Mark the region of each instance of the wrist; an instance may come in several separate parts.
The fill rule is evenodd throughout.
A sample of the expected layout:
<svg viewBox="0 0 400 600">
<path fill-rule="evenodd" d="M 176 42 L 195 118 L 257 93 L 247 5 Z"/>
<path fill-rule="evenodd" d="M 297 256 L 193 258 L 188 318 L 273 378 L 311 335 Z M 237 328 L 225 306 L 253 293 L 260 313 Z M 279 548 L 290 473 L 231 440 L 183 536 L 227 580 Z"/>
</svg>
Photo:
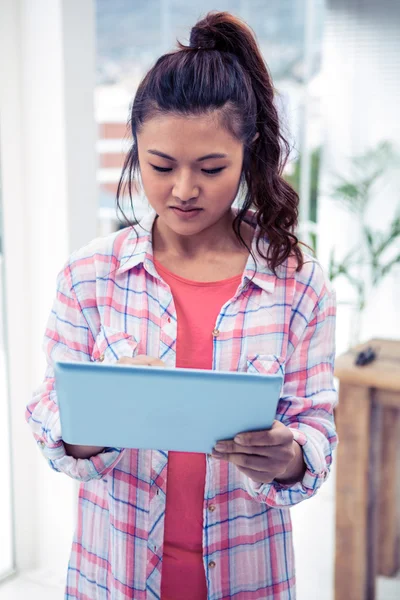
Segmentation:
<svg viewBox="0 0 400 600">
<path fill-rule="evenodd" d="M 67 455 L 71 456 L 77 459 L 86 459 L 91 458 L 99 453 L 103 452 L 104 448 L 102 447 L 94 446 L 74 445 L 64 442 L 65 447 Z"/>
<path fill-rule="evenodd" d="M 292 485 L 301 481 L 303 478 L 306 471 L 306 465 L 304 461 L 303 451 L 300 445 L 293 439 L 293 449 L 295 454 L 284 473 L 275 479 L 275 481 L 281 484 L 286 485 Z"/>
</svg>

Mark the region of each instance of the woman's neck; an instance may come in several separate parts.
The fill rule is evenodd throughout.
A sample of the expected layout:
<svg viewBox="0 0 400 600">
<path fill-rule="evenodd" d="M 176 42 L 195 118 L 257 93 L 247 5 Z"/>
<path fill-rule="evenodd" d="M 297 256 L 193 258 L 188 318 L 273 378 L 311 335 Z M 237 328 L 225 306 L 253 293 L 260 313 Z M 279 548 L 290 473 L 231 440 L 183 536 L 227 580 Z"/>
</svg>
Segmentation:
<svg viewBox="0 0 400 600">
<path fill-rule="evenodd" d="M 188 236 L 183 236 L 177 234 L 169 228 L 158 218 L 155 221 L 153 229 L 153 246 L 155 254 L 161 256 L 166 254 L 185 260 L 190 259 L 194 260 L 200 256 L 203 258 L 208 255 L 222 254 L 241 251 L 245 251 L 244 247 L 237 238 L 233 230 L 232 225 L 235 215 L 231 210 L 225 217 L 212 226 L 196 235 Z M 248 225 L 242 226 L 242 234 L 247 244 L 251 244 L 252 235 L 253 229 Z"/>
<path fill-rule="evenodd" d="M 245 246 L 238 240 L 232 228 L 233 215 L 222 227 L 214 227 L 196 236 L 184 236 L 183 240 L 172 232 L 164 231 L 162 222 L 157 219 L 153 229 L 153 246 L 154 258 L 163 266 L 170 271 L 181 277 L 201 282 L 210 282 L 224 280 L 242 274 L 247 262 L 249 253 Z M 250 248 L 254 231 L 250 225 L 243 223 L 241 229 L 241 233 L 248 247 Z"/>
</svg>

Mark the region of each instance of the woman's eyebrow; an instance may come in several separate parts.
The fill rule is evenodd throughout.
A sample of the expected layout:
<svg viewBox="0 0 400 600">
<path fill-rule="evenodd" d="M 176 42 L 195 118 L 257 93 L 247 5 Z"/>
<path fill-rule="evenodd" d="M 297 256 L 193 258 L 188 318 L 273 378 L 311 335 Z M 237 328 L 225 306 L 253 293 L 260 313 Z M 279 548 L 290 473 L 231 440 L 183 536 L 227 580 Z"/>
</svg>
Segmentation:
<svg viewBox="0 0 400 600">
<path fill-rule="evenodd" d="M 176 162 L 176 159 L 162 152 L 155 150 L 150 149 L 150 150 L 147 151 L 148 153 L 159 156 L 168 160 Z"/>
<path fill-rule="evenodd" d="M 227 154 L 221 153 L 212 153 L 201 157 L 197 159 L 197 162 L 201 162 L 209 159 L 222 158 L 227 158 Z M 159 156 L 162 158 L 172 161 L 176 162 L 176 159 L 167 154 L 164 153 L 157 150 L 151 149 L 147 151 L 147 152 L 151 154 Z"/>
<path fill-rule="evenodd" d="M 227 154 L 221 153 L 212 153 L 207 155 L 206 155 L 197 159 L 197 163 L 198 162 L 204 161 L 208 159 L 219 158 L 227 158 Z"/>
</svg>

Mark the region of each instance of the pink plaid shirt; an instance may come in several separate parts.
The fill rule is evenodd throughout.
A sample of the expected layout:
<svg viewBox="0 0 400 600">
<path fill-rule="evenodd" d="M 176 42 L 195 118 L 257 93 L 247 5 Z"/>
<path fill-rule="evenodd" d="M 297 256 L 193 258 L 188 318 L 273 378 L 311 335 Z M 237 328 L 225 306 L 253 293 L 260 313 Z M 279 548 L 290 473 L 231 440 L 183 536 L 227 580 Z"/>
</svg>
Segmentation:
<svg viewBox="0 0 400 600">
<path fill-rule="evenodd" d="M 155 216 L 153 211 L 134 232 L 128 228 L 102 239 L 95 240 L 72 256 L 58 278 L 58 289 L 47 327 L 44 345 L 48 366 L 45 378 L 27 409 L 27 418 L 39 447 L 52 467 L 80 481 L 78 520 L 67 576 L 66 598 L 70 600 L 147 600 L 160 598 L 168 452 L 109 448 L 90 459 L 76 459 L 66 455 L 62 438 L 53 369 L 53 361 L 63 360 L 116 362 L 120 357 L 144 354 L 158 357 L 171 366 L 175 366 L 177 325 L 176 313 L 171 292 L 154 267 L 151 232 Z M 203 559 L 209 600 L 234 598 L 244 600 L 286 600 L 295 598 L 295 579 L 290 506 L 314 495 L 327 477 L 337 439 L 333 419 L 333 409 L 337 398 L 333 382 L 335 305 L 334 296 L 317 261 L 307 255 L 303 270 L 296 272 L 291 259 L 274 275 L 252 244 L 256 261 L 250 256 L 235 296 L 222 307 L 214 327 L 220 333 L 214 338 L 213 369 L 285 374 L 277 418 L 292 429 L 295 439 L 302 447 L 307 469 L 302 481 L 292 486 L 253 483 L 232 464 L 207 457 L 203 518 Z"/>
</svg>

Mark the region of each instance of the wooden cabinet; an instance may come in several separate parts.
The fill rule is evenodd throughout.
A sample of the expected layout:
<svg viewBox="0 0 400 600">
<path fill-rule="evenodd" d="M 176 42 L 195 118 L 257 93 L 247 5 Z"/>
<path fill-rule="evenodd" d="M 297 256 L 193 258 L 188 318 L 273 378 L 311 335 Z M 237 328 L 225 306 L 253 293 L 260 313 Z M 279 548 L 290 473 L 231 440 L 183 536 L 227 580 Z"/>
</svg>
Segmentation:
<svg viewBox="0 0 400 600">
<path fill-rule="evenodd" d="M 336 508 L 335 600 L 375 600 L 376 575 L 392 576 L 399 570 L 399 537 L 398 460 L 400 444 L 400 341 L 374 339 L 336 358 L 335 374 L 340 380 L 339 402 L 335 415 L 339 441 L 337 453 Z M 377 352 L 376 361 L 364 366 L 355 366 L 355 360 L 358 352 L 371 345 Z"/>
</svg>

